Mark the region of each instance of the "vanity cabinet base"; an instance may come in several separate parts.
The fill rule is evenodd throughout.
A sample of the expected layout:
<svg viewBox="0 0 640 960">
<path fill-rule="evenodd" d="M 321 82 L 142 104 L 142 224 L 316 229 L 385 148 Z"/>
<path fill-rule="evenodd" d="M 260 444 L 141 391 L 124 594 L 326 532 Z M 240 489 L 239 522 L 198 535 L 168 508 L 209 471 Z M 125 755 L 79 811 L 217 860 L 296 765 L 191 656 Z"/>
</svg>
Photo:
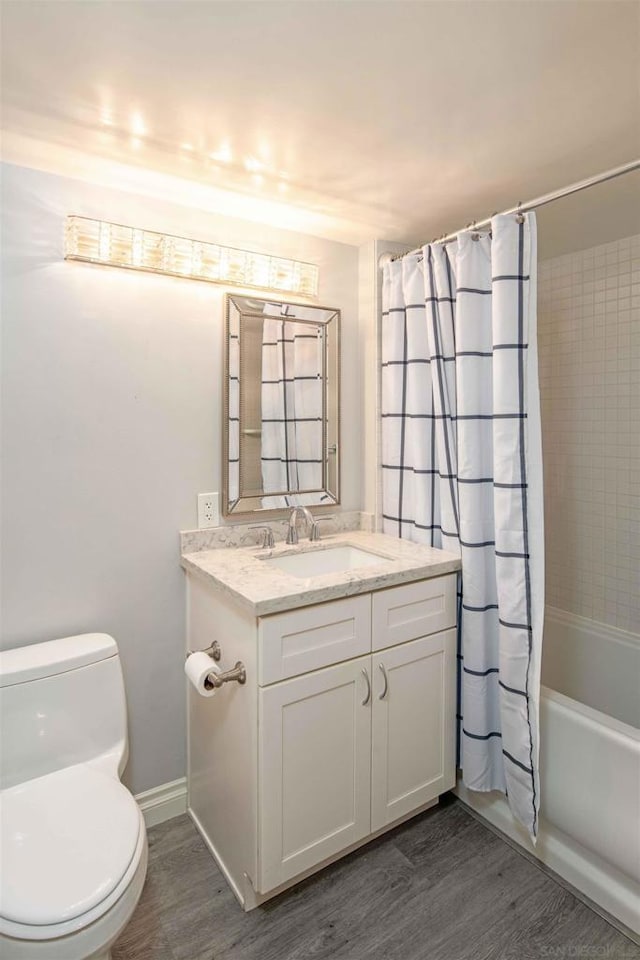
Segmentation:
<svg viewBox="0 0 640 960">
<path fill-rule="evenodd" d="M 339 852 L 295 876 L 264 894 L 257 892 L 250 877 L 245 873 L 236 883 L 236 878 L 231 874 L 211 839 L 207 834 L 198 818 L 190 808 L 187 812 L 225 879 L 242 908 L 247 912 L 260 906 L 282 893 L 381 836 L 440 804 L 438 797 L 391 823 L 344 848 Z"/>
<path fill-rule="evenodd" d="M 455 786 L 455 684 L 456 662 L 455 599 L 455 575 L 414 583 L 409 598 L 404 587 L 369 594 L 310 607 L 308 625 L 303 621 L 304 610 L 257 619 L 242 611 L 198 577 L 188 575 L 188 648 L 205 649 L 215 640 L 221 645 L 223 670 L 241 659 L 246 666 L 246 684 L 227 684 L 207 699 L 188 686 L 188 811 L 243 909 L 252 909 L 376 837 L 436 804 L 440 795 Z M 370 633 L 363 644 L 363 624 L 369 629 L 371 607 L 378 603 L 393 611 L 402 600 L 403 638 L 384 649 L 374 647 Z M 346 659 L 314 668 L 315 659 L 344 648 Z M 436 606 L 443 611 L 433 618 L 435 632 L 424 637 L 425 617 Z M 299 675 L 287 676 L 294 659 L 306 667 Z M 416 611 L 415 628 L 405 624 Z"/>
</svg>

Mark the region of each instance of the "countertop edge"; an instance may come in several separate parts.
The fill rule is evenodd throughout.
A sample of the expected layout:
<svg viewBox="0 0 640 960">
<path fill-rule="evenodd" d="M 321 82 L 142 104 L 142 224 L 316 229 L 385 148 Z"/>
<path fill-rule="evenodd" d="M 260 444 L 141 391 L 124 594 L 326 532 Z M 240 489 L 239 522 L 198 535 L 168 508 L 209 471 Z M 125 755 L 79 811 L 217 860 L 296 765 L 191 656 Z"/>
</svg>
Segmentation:
<svg viewBox="0 0 640 960">
<path fill-rule="evenodd" d="M 255 617 L 262 617 L 310 606 L 416 582 L 420 580 L 431 579 L 461 570 L 461 562 L 459 558 L 442 560 L 429 563 L 410 569 L 406 569 L 369 576 L 359 576 L 352 581 L 306 589 L 304 585 L 307 581 L 300 580 L 301 589 L 305 592 L 284 595 L 264 600 L 252 601 L 229 585 L 220 580 L 214 575 L 193 562 L 194 553 L 181 555 L 180 565 L 188 574 L 193 574 Z"/>
</svg>

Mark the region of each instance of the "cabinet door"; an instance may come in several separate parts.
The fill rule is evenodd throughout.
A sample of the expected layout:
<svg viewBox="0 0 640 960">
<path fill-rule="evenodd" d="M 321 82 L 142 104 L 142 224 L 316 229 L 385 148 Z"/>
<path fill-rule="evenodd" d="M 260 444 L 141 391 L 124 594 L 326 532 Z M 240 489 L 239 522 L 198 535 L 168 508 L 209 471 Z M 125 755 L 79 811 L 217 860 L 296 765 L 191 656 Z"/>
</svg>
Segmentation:
<svg viewBox="0 0 640 960">
<path fill-rule="evenodd" d="M 273 685 L 259 691 L 259 892 L 265 892 L 330 857 L 368 834 L 370 830 L 371 717 L 371 656 L 366 656 Z"/>
<path fill-rule="evenodd" d="M 372 831 L 379 829 L 435 798 L 455 785 L 455 628 L 432 636 L 419 639 L 374 654 L 372 658 L 373 678 L 372 721 Z"/>
</svg>

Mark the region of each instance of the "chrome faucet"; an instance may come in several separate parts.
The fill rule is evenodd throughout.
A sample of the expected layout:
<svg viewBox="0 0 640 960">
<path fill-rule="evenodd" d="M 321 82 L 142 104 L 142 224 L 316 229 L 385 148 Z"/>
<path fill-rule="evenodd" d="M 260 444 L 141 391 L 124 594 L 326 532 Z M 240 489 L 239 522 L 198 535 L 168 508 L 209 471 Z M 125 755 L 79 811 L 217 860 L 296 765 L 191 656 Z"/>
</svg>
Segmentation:
<svg viewBox="0 0 640 960">
<path fill-rule="evenodd" d="M 259 526 L 252 526 L 248 529 L 255 529 L 261 531 L 260 545 L 262 549 L 272 549 L 275 544 L 273 532 L 270 527 L 258 525 Z"/>
<path fill-rule="evenodd" d="M 302 513 L 306 520 L 309 526 L 310 534 L 309 539 L 314 540 L 318 539 L 318 530 L 317 525 L 310 511 L 305 506 L 296 506 L 292 508 L 289 518 L 289 523 L 286 541 L 289 545 L 298 543 L 297 520 L 298 514 Z"/>
</svg>

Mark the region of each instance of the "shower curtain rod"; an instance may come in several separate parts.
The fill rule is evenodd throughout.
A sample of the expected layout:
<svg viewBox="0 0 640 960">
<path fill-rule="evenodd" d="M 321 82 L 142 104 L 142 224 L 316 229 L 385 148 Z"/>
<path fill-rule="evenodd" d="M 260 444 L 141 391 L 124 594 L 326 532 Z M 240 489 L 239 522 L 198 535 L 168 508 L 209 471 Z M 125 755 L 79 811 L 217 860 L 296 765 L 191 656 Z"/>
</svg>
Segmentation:
<svg viewBox="0 0 640 960">
<path fill-rule="evenodd" d="M 503 211 L 501 215 L 522 214 L 528 211 L 585 189 L 618 177 L 624 174 L 640 169 L 640 160 L 635 160 L 630 162 L 577 182 L 524 203 L 520 202 L 513 208 Z M 463 229 L 480 229 L 489 225 L 493 217 L 489 217 L 479 222 L 473 222 Z M 456 239 L 460 230 L 431 241 L 435 243 L 447 243 Z M 391 257 L 392 260 L 402 259 L 403 257 L 421 252 L 422 246 L 413 250 Z"/>
</svg>

